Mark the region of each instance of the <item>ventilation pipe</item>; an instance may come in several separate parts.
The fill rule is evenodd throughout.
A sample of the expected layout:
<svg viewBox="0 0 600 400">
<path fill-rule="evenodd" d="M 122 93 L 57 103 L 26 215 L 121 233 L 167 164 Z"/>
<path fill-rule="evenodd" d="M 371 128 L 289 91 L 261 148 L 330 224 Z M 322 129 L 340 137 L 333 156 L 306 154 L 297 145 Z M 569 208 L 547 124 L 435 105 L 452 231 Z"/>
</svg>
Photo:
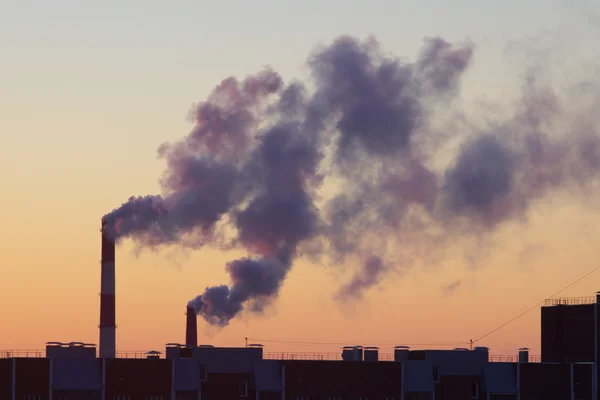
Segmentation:
<svg viewBox="0 0 600 400">
<path fill-rule="evenodd" d="M 518 362 L 521 363 L 527 363 L 529 360 L 529 348 L 527 348 L 523 347 L 525 348 L 520 348 L 518 354 Z"/>
</svg>

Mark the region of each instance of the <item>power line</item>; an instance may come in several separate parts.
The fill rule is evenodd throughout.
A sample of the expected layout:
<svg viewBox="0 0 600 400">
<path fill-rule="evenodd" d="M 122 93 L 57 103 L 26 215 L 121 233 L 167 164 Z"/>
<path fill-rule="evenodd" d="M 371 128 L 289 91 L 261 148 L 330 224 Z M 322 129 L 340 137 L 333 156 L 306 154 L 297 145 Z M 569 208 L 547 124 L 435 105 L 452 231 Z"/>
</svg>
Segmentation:
<svg viewBox="0 0 600 400">
<path fill-rule="evenodd" d="M 248 339 L 256 342 L 279 343 L 291 344 L 308 345 L 330 345 L 343 346 L 354 342 L 327 342 L 305 341 L 284 340 L 268 339 L 248 338 Z M 447 342 L 445 343 L 403 343 L 403 345 L 410 346 L 440 346 L 461 345 L 465 345 L 468 343 L 462 342 Z M 397 345 L 398 343 L 393 344 L 369 343 L 374 346 L 387 347 L 391 347 Z"/>
<path fill-rule="evenodd" d="M 509 320 L 500 325 L 481 336 L 473 341 L 473 343 L 477 342 L 486 337 L 492 334 L 523 316 L 542 305 L 547 300 L 545 299 L 550 299 L 558 295 L 576 284 L 595 272 L 600 269 L 600 265 L 593 269 L 577 279 L 557 292 L 550 296 Z"/>
<path fill-rule="evenodd" d="M 491 330 L 474 340 L 467 342 L 460 342 L 460 341 L 440 343 L 403 343 L 403 345 L 410 346 L 448 346 L 473 344 L 494 333 L 542 305 L 548 299 L 550 299 L 556 296 L 575 285 L 600 269 L 600 265 L 599 265 L 560 290 L 512 318 Z M 272 339 L 246 338 L 256 342 L 279 343 L 305 345 L 340 346 L 349 345 L 347 344 L 353 341 L 341 342 L 302 341 Z M 390 344 L 372 343 L 373 346 L 388 347 L 395 346 L 397 344 Z"/>
</svg>

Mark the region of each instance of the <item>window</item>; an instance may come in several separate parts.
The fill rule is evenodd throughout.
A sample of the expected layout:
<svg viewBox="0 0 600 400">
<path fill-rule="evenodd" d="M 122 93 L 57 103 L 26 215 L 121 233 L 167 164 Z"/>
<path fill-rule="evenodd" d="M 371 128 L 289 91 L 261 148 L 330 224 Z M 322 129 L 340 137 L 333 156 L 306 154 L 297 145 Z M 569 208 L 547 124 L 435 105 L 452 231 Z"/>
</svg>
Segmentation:
<svg viewBox="0 0 600 400">
<path fill-rule="evenodd" d="M 471 399 L 477 399 L 479 396 L 479 385 L 477 382 L 473 382 L 471 385 Z"/>
<path fill-rule="evenodd" d="M 248 381 L 246 380 L 242 381 L 241 380 L 239 387 L 239 394 L 241 397 L 245 397 L 248 396 Z"/>
<path fill-rule="evenodd" d="M 41 400 L 41 396 L 39 395 L 25 395 L 24 398 L 24 400 Z"/>
<path fill-rule="evenodd" d="M 434 365 L 432 373 L 434 383 L 439 383 L 440 381 L 440 374 L 439 367 Z"/>
</svg>

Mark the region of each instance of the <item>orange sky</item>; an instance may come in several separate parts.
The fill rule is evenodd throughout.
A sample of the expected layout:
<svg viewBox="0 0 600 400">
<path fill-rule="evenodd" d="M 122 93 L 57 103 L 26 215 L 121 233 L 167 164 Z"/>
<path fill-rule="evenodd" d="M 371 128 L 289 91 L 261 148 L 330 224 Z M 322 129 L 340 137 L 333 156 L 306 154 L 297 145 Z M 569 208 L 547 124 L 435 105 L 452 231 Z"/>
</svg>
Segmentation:
<svg viewBox="0 0 600 400">
<path fill-rule="evenodd" d="M 381 287 L 370 291 L 361 305 L 342 308 L 330 298 L 341 281 L 333 270 L 299 261 L 285 283 L 280 297 L 264 316 L 243 317 L 219 332 L 199 320 L 200 343 L 235 346 L 244 344 L 244 337 L 259 339 L 266 345 L 266 351 L 337 352 L 340 345 L 311 345 L 267 342 L 271 340 L 345 343 L 381 346 L 381 352 L 389 352 L 394 344 L 452 344 L 426 347 L 458 347 L 453 342 L 468 342 L 548 296 L 593 268 L 598 261 L 593 239 L 600 233 L 597 214 L 580 206 L 556 206 L 544 205 L 528 227 L 512 227 L 499 234 L 494 248 L 478 267 L 467 267 L 462 259 L 451 251 L 440 266 L 416 266 L 401 277 L 389 277 Z M 14 211 L 5 215 L 3 225 L 12 227 L 1 231 L 0 241 L 5 284 L 0 294 L 0 312 L 3 324 L 0 340 L 3 349 L 40 349 L 45 341 L 98 341 L 100 252 L 99 218 L 93 218 L 128 193 L 128 186 L 116 185 L 102 192 L 103 197 L 86 196 L 78 201 L 76 186 L 48 195 L 43 202 L 24 196 L 8 206 Z M 117 248 L 117 319 L 118 349 L 123 350 L 162 349 L 165 343 L 184 341 L 185 304 L 189 299 L 202 292 L 205 286 L 228 282 L 223 267 L 226 261 L 239 255 L 206 250 L 188 254 L 143 253 L 136 259 L 131 243 L 125 243 Z M 513 354 L 519 346 L 532 347 L 532 354 L 539 354 L 539 309 L 476 344 L 490 346 L 492 354 Z M 587 296 L 595 293 L 599 276 L 593 275 L 563 294 L 571 296 Z M 451 294 L 444 294 L 443 288 L 459 278 L 463 284 Z"/>
<path fill-rule="evenodd" d="M 195 1 L 167 17 L 161 9 L 141 23 L 135 7 L 94 5 L 102 9 L 51 6 L 42 13 L 20 8 L 0 29 L 10 30 L 0 43 L 5 70 L 0 79 L 2 91 L 0 129 L 5 140 L 0 152 L 2 179 L 0 246 L 0 349 L 42 349 L 46 341 L 80 341 L 98 343 L 100 272 L 100 218 L 130 196 L 158 193 L 163 163 L 156 160 L 156 149 L 162 142 L 179 139 L 191 129 L 184 117 L 194 102 L 202 100 L 223 77 L 254 72 L 269 62 L 287 78 L 300 76 L 309 48 L 344 31 L 363 37 L 371 33 L 381 38 L 386 50 L 412 59 L 424 36 L 440 34 L 456 41 L 473 36 L 478 45 L 474 66 L 465 79 L 464 90 L 475 103 L 518 95 L 518 86 L 508 78 L 524 72 L 505 51 L 520 18 L 519 38 L 560 39 L 560 49 L 594 58 L 595 36 L 584 30 L 584 23 L 567 22 L 564 11 L 540 1 L 516 16 L 513 5 L 503 1 L 486 11 L 487 2 L 477 2 L 477 6 L 440 2 L 445 11 L 433 12 L 430 5 L 408 14 L 397 9 L 404 22 L 389 17 L 387 6 L 349 12 L 343 20 L 334 6 L 324 11 L 318 1 L 310 12 L 302 2 L 302 17 L 289 18 L 287 5 L 279 9 L 285 28 L 276 35 L 266 29 L 272 18 L 265 12 L 262 24 L 251 19 L 253 36 L 240 41 L 240 32 L 219 25 L 232 17 L 227 6 L 208 14 L 214 26 L 207 30 L 194 19 L 207 13 Z M 600 234 L 600 215 L 595 201 L 563 197 L 536 203 L 528 225 L 508 224 L 482 246 L 487 250 L 474 267 L 466 262 L 459 245 L 447 251 L 440 265 L 417 265 L 399 275 L 388 276 L 380 288 L 372 289 L 361 304 L 341 306 L 331 298 L 347 276 L 333 269 L 298 260 L 273 306 L 262 316 L 244 316 L 219 331 L 199 321 L 200 343 L 243 347 L 245 336 L 265 344 L 265 351 L 338 352 L 342 344 L 378 345 L 384 354 L 397 345 L 433 344 L 425 347 L 461 347 L 577 279 L 600 263 L 597 241 Z M 184 342 L 185 304 L 210 285 L 228 283 L 224 264 L 243 253 L 223 253 L 208 249 L 190 253 L 167 249 L 159 253 L 145 252 L 136 257 L 129 241 L 117 248 L 116 309 L 118 350 L 162 350 L 166 342 Z M 533 355 L 540 352 L 540 310 L 535 310 L 476 344 L 490 347 L 492 354 L 516 354 L 518 347 L 530 347 Z M 600 271 L 565 292 L 564 296 L 592 296 L 600 287 Z M 545 34 L 557 20 L 574 28 Z M 324 13 L 337 26 L 317 22 L 326 32 L 312 28 Z M 277 343 L 269 340 L 337 343 L 333 345 Z M 214 29 L 226 30 L 229 36 L 213 43 Z M 463 283 L 449 295 L 443 289 L 459 279 Z M 449 13 L 464 19 L 460 24 L 448 18 Z M 265 41 L 277 41 L 277 49 L 265 45 Z M 565 65 L 585 65 L 569 58 Z"/>
</svg>

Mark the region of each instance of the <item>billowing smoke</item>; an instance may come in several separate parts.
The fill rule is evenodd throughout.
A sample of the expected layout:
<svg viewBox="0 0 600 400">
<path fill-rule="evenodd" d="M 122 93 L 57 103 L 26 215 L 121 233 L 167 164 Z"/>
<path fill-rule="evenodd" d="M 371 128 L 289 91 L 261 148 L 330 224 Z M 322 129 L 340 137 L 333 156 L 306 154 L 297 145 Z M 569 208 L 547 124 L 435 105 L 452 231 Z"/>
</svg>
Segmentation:
<svg viewBox="0 0 600 400">
<path fill-rule="evenodd" d="M 306 256 L 344 265 L 359 265 L 350 281 L 335 293 L 339 300 L 359 299 L 367 289 L 383 280 L 387 272 L 442 244 L 443 236 L 491 232 L 504 222 L 524 217 L 535 201 L 561 188 L 589 188 L 597 181 L 600 164 L 600 143 L 594 114 L 577 115 L 570 112 L 551 89 L 530 78 L 523 87 L 522 99 L 513 116 L 504 121 L 495 121 L 475 134 L 465 131 L 463 141 L 453 159 L 445 165 L 437 162 L 448 135 L 435 136 L 431 128 L 438 108 L 448 106 L 460 93 L 460 80 L 473 61 L 473 43 L 452 44 L 440 38 L 427 38 L 414 64 L 386 54 L 373 38 L 362 41 L 344 35 L 310 54 L 311 89 L 300 82 L 285 83 L 280 75 L 268 68 L 241 81 L 233 77 L 225 79 L 191 113 L 195 128 L 179 142 L 161 144 L 158 153 L 167 163 L 160 195 L 134 197 L 104 217 L 115 239 L 131 238 L 144 248 L 175 244 L 198 249 L 206 245 L 223 249 L 244 248 L 249 255 L 227 263 L 230 283 L 209 288 L 189 303 L 211 324 L 223 326 L 242 311 L 261 312 L 278 294 L 296 258 Z"/>
<path fill-rule="evenodd" d="M 273 296 L 277 295 L 291 265 L 290 255 L 284 249 L 279 256 L 259 259 L 244 258 L 233 261 L 227 264 L 226 269 L 231 278 L 231 286 L 223 285 L 206 288 L 203 294 L 190 301 L 190 305 L 210 323 L 222 326 L 226 324 L 243 309 L 243 305 L 250 301 L 252 302 L 251 306 L 253 311 L 261 311 Z"/>
<path fill-rule="evenodd" d="M 371 256 L 364 264 L 362 267 L 347 284 L 343 285 L 339 292 L 337 293 L 336 297 L 342 300 L 345 300 L 357 297 L 362 297 L 364 291 L 368 288 L 378 283 L 382 276 L 386 271 L 387 266 L 386 266 L 381 258 L 377 256 Z"/>
<path fill-rule="evenodd" d="M 600 170 L 598 161 L 600 141 L 598 131 L 600 119 L 592 114 L 579 115 L 576 109 L 564 109 L 570 105 L 561 103 L 557 95 L 549 88 L 543 87 L 530 76 L 523 88 L 522 99 L 513 118 L 482 133 L 465 142 L 453 164 L 444 172 L 444 184 L 440 200 L 451 223 L 462 216 L 475 229 L 491 229 L 508 220 L 515 218 L 525 218 L 528 211 L 535 201 L 554 191 L 562 189 L 585 189 L 588 185 L 596 183 Z"/>
</svg>

